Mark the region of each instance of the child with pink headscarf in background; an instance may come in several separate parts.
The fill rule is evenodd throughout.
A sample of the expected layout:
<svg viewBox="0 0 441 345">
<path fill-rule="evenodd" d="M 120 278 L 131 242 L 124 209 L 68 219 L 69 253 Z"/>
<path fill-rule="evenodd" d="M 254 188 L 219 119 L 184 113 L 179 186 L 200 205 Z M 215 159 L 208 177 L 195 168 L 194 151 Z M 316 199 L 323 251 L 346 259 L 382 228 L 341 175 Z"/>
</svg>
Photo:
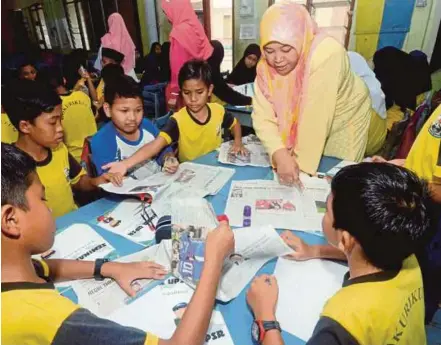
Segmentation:
<svg viewBox="0 0 441 345">
<path fill-rule="evenodd" d="M 179 95 L 178 75 L 183 64 L 192 59 L 199 59 L 206 60 L 213 54 L 213 48 L 210 43 L 201 24 L 198 19 L 192 6 L 189 0 L 161 0 L 161 8 L 172 25 L 172 29 L 169 36 L 169 40 L 171 43 L 170 56 L 171 79 L 166 90 L 166 96 L 168 107 L 177 110 L 181 107 L 178 101 Z"/>
<path fill-rule="evenodd" d="M 101 70 L 105 65 L 107 61 L 107 57 L 103 53 L 103 49 L 111 53 L 115 51 L 123 55 L 122 61 L 120 63 L 124 70 L 125 74 L 131 77 L 138 82 L 138 80 L 134 69 L 136 61 L 135 53 L 136 47 L 126 27 L 123 17 L 118 13 L 112 13 L 108 19 L 108 31 L 101 39 L 101 46 L 99 50 L 98 56 L 94 66 L 96 69 Z"/>
</svg>

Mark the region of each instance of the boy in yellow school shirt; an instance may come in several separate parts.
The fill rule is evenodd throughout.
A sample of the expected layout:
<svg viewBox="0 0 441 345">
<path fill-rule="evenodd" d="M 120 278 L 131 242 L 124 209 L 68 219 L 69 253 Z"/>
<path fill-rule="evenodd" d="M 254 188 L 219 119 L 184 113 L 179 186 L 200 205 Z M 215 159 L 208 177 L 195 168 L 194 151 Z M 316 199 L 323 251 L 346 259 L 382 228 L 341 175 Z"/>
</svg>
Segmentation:
<svg viewBox="0 0 441 345">
<path fill-rule="evenodd" d="M 119 185 L 122 181 L 121 175 L 115 174 L 104 174 L 97 178 L 90 178 L 69 152 L 63 142 L 63 130 L 61 122 L 61 99 L 50 87 L 35 81 L 22 80 L 15 83 L 11 88 L 11 99 L 6 110 L 10 117 L 12 124 L 18 129 L 19 137 L 15 145 L 30 155 L 36 162 L 38 175 L 45 188 L 49 206 L 52 210 L 55 218 L 77 209 L 71 188 L 86 192 L 96 190 L 101 183 L 112 182 Z"/>
<path fill-rule="evenodd" d="M 120 162 L 115 162 L 105 165 L 102 169 L 109 169 L 109 172 L 125 174 L 130 169 L 141 162 L 156 156 L 162 149 L 173 143 L 177 143 L 179 160 L 183 162 L 196 159 L 218 148 L 222 141 L 222 131 L 227 130 L 233 131 L 234 143 L 231 149 L 231 153 L 246 155 L 247 151 L 242 144 L 241 124 L 219 104 L 207 103 L 213 91 L 212 77 L 209 65 L 201 60 L 191 60 L 184 64 L 179 73 L 179 84 L 185 105 L 182 109 L 172 116 L 157 138 L 140 149 L 130 157 Z"/>
<path fill-rule="evenodd" d="M 16 129 L 12 124 L 8 116 L 4 111 L 2 105 L 1 118 L 1 142 L 4 143 L 8 143 L 8 144 L 16 142 L 18 138 L 18 133 Z"/>
<path fill-rule="evenodd" d="M 33 260 L 31 256 L 47 251 L 54 245 L 55 224 L 45 198 L 45 190 L 36 172 L 36 163 L 30 156 L 12 145 L 2 144 L 1 151 L 1 182 L 2 186 L 1 201 L 1 258 L 2 264 L 1 285 L 2 315 L 1 344 L 6 345 L 189 345 L 202 345 L 205 341 L 224 260 L 234 250 L 234 236 L 226 222 L 222 222 L 216 230 L 210 232 L 207 237 L 204 268 L 197 288 L 178 327 L 170 339 L 159 339 L 156 335 L 100 318 L 59 294 L 53 283 L 57 281 L 93 278 L 101 281 L 104 277 L 113 278 L 130 297 L 137 295 L 132 285 L 135 280 L 144 278 L 163 279 L 167 273 L 161 265 L 151 262 L 117 263 L 99 259 L 94 262 L 62 259 Z M 143 310 L 148 314 L 155 310 Z"/>
<path fill-rule="evenodd" d="M 406 345 L 427 344 L 424 323 L 424 295 L 422 278 L 418 261 L 414 253 L 421 248 L 431 228 L 438 223 L 431 213 L 434 209 L 426 183 L 408 170 L 391 164 L 362 163 L 343 168 L 332 180 L 330 196 L 328 196 L 326 212 L 323 219 L 323 231 L 330 245 L 339 250 L 348 262 L 349 272 L 345 275 L 342 288 L 326 302 L 312 336 L 306 345 Z M 248 302 L 254 313 L 256 321 L 254 327 L 257 343 L 265 345 L 284 345 L 279 328 L 265 329 L 265 321 L 267 326 L 276 323 L 275 313 L 277 302 L 278 289 L 276 279 L 270 276 L 258 277 L 252 284 L 248 296 Z M 300 249 L 291 242 L 288 236 L 284 236 L 285 241 L 296 250 Z"/>
<path fill-rule="evenodd" d="M 66 87 L 65 79 L 59 74 L 53 74 L 50 79 L 50 83 L 62 100 L 62 124 L 64 132 L 64 142 L 69 152 L 75 159 L 79 163 L 81 163 L 81 156 L 85 139 L 88 137 L 93 136 L 97 131 L 97 127 L 91 105 L 90 97 L 81 91 L 69 91 Z"/>
</svg>

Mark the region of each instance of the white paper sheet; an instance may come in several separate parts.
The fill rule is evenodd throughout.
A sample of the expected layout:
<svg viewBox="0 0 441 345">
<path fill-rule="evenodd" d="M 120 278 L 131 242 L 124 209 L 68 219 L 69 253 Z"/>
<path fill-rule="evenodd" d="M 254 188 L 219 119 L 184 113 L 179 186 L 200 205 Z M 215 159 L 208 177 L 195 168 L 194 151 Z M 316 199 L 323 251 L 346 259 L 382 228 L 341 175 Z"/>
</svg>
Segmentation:
<svg viewBox="0 0 441 345">
<path fill-rule="evenodd" d="M 218 224 L 217 220 L 216 215 L 210 203 L 206 199 L 200 198 L 190 198 L 175 198 L 171 204 L 171 216 L 172 224 L 187 225 L 200 226 L 209 228 L 214 229 Z"/>
<path fill-rule="evenodd" d="M 88 309 L 100 317 L 104 317 L 124 306 L 132 303 L 145 294 L 155 281 L 151 279 L 143 279 L 137 280 L 132 284 L 138 291 L 136 296 L 132 298 L 125 293 L 113 279 L 106 279 L 102 281 L 96 281 L 92 279 L 86 280 L 78 280 L 73 282 L 72 286 L 78 297 L 79 304 Z M 153 261 L 162 265 L 168 270 L 170 259 L 169 255 L 171 248 L 171 241 L 162 241 L 160 245 L 157 245 L 131 255 L 120 258 L 116 261 L 123 262 Z"/>
<path fill-rule="evenodd" d="M 230 190 L 225 212 L 228 216 L 230 220 L 230 224 L 234 226 L 242 226 L 244 218 L 243 214 L 245 205 L 251 207 L 251 225 L 256 226 L 271 225 L 276 228 L 283 229 L 290 229 L 316 232 L 321 230 L 321 222 L 324 214 L 323 207 L 329 190 L 329 186 L 317 181 L 308 183 L 303 191 L 293 187 L 284 186 L 274 181 L 262 180 L 250 180 L 246 181 L 233 181 Z"/>
<path fill-rule="evenodd" d="M 114 247 L 102 237 L 92 228 L 88 225 L 79 223 L 57 231 L 54 244 L 49 252 L 54 252 L 49 256 L 44 256 L 45 258 L 56 259 L 89 260 L 94 260 L 100 258 L 114 259 L 118 256 Z"/>
<path fill-rule="evenodd" d="M 228 301 L 238 296 L 239 294 L 253 278 L 257 272 L 265 263 L 274 258 L 286 255 L 294 251 L 286 245 L 274 228 L 267 226 L 264 227 L 249 227 L 234 230 L 235 246 L 235 252 L 228 259 L 224 267 L 217 294 L 217 299 L 223 301 Z"/>
<path fill-rule="evenodd" d="M 163 339 L 168 339 L 172 336 L 186 309 L 186 305 L 189 303 L 194 291 L 180 280 L 176 278 L 169 278 L 161 285 L 156 287 L 138 299 L 133 303 L 119 309 L 107 317 L 111 320 L 126 326 L 135 327 L 152 333 Z M 213 311 L 209 328 L 206 338 L 206 344 L 211 343 L 214 339 L 216 344 L 223 345 L 233 345 L 232 339 L 221 313 L 217 311 Z"/>
<path fill-rule="evenodd" d="M 249 155 L 237 155 L 229 153 L 232 145 L 233 145 L 233 141 L 226 142 L 221 144 L 218 160 L 224 164 L 229 164 L 239 166 L 246 166 L 269 167 L 270 165 L 269 157 L 260 141 L 255 135 L 248 135 L 250 136 L 243 137 L 242 141 L 245 147 L 249 151 Z"/>
<path fill-rule="evenodd" d="M 150 194 L 152 197 L 163 187 L 171 183 L 178 176 L 161 172 L 140 180 L 128 177 L 123 180 L 123 186 L 115 186 L 111 183 L 108 183 L 100 185 L 101 188 L 110 193 L 116 194 L 129 195 Z"/>
<path fill-rule="evenodd" d="M 149 226 L 143 218 L 142 219 L 143 209 L 141 201 L 134 198 L 124 200 L 120 203 L 112 210 L 100 216 L 95 220 L 97 225 L 107 230 L 133 241 L 146 246 L 153 245 L 155 238 L 155 230 L 152 225 L 156 224 L 159 217 L 155 215 L 154 211 L 148 207 L 146 209 L 147 214 L 152 221 Z"/>
<path fill-rule="evenodd" d="M 233 87 L 234 90 L 246 96 L 250 97 L 254 97 L 254 83 L 246 83 L 248 84 L 238 85 Z"/>
<path fill-rule="evenodd" d="M 346 266 L 330 261 L 317 259 L 300 262 L 279 258 L 275 269 L 274 274 L 277 279 L 279 288 L 279 300 L 276 312 L 276 318 L 280 323 L 282 329 L 306 341 L 311 337 L 315 326 L 319 319 L 322 310 L 327 300 L 335 294 L 342 286 L 344 275 L 348 270 Z"/>
</svg>

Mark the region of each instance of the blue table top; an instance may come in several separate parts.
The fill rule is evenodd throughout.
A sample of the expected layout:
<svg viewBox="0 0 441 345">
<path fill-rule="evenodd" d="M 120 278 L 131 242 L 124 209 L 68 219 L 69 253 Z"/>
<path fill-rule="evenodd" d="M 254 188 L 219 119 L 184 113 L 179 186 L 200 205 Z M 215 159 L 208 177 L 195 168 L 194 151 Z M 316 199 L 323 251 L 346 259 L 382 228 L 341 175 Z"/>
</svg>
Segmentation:
<svg viewBox="0 0 441 345">
<path fill-rule="evenodd" d="M 246 303 L 246 292 L 249 286 L 247 285 L 237 298 L 227 303 L 217 303 L 215 308 L 222 313 L 233 340 L 236 345 L 252 345 L 251 334 L 251 326 L 253 317 Z M 270 168 L 246 167 L 236 167 L 223 165 L 217 161 L 217 152 L 213 152 L 198 159 L 194 162 L 208 165 L 233 167 L 236 171 L 232 179 L 223 187 L 219 193 L 214 196 L 209 196 L 208 199 L 212 204 L 214 209 L 217 214 L 223 214 L 225 209 L 226 204 L 231 183 L 234 180 L 273 179 L 273 173 Z M 101 199 L 64 216 L 56 220 L 57 228 L 65 227 L 75 223 L 82 223 L 89 222 L 113 207 L 121 200 L 121 197 L 110 197 Z M 100 235 L 113 245 L 120 255 L 127 255 L 143 249 L 142 246 L 97 226 L 92 226 Z M 325 243 L 324 238 L 315 235 L 302 232 L 295 233 L 310 244 L 320 244 Z M 323 157 L 318 171 L 327 171 L 340 162 L 338 158 Z M 267 274 L 273 274 L 277 260 L 278 259 L 274 259 L 264 265 L 256 275 Z M 289 333 L 283 332 L 282 334 L 286 344 L 300 345 L 306 342 Z M 73 290 L 68 290 L 62 293 L 76 302 L 77 300 Z"/>
</svg>

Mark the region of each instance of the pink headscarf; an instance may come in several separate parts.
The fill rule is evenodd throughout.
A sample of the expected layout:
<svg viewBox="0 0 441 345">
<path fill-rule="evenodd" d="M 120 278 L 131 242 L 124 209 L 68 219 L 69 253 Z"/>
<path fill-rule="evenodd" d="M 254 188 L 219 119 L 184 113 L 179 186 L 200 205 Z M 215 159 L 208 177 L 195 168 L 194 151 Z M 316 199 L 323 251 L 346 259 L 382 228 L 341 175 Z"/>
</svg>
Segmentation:
<svg viewBox="0 0 441 345">
<path fill-rule="evenodd" d="M 177 40 L 182 47 L 191 55 L 195 58 L 207 60 L 213 54 L 213 48 L 210 43 L 201 24 L 198 19 L 192 6 L 189 0 L 161 0 L 161 6 L 166 16 L 172 24 L 172 28 L 169 37 Z"/>
<path fill-rule="evenodd" d="M 109 16 L 108 21 L 108 32 L 101 39 L 102 47 L 106 48 L 110 48 L 115 50 L 121 53 L 125 56 L 121 64 L 126 74 L 130 72 L 134 68 L 135 64 L 135 53 L 136 47 L 127 29 L 123 17 L 118 13 L 114 13 Z"/>
<path fill-rule="evenodd" d="M 307 96 L 311 57 L 316 46 L 326 35 L 322 34 L 304 6 L 293 3 L 284 2 L 270 7 L 263 16 L 261 22 L 261 40 L 262 58 L 258 64 L 256 80 L 261 91 L 272 105 L 277 118 L 280 134 L 285 145 L 290 149 L 296 145 L 298 125 L 302 115 L 304 101 Z M 276 70 L 267 63 L 263 49 L 269 42 L 277 42 L 294 47 L 299 55 L 299 59 L 295 69 L 285 76 L 279 75 Z"/>
</svg>

